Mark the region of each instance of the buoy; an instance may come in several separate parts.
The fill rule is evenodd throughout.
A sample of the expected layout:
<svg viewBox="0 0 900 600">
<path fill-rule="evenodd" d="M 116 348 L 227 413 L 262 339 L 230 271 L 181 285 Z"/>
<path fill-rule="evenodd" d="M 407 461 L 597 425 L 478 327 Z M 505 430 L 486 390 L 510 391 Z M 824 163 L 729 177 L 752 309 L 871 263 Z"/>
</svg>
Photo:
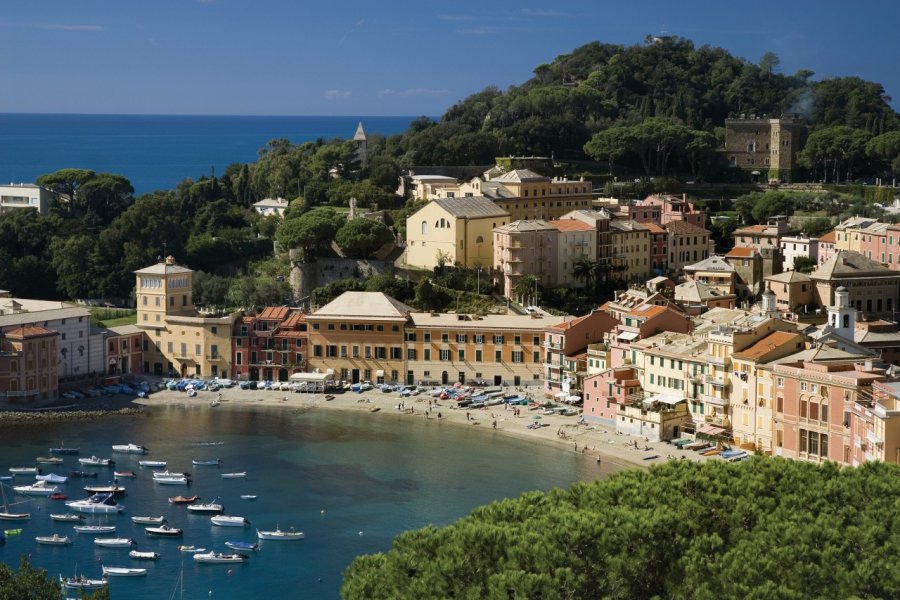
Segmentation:
<svg viewBox="0 0 900 600">
<path fill-rule="evenodd" d="M 363 536 L 363 531 L 359 531 L 358 534 L 359 536 Z"/>
<path fill-rule="evenodd" d="M 231 569 L 228 569 L 227 574 L 229 576 L 231 576 L 233 572 Z"/>
<path fill-rule="evenodd" d="M 320 515 L 323 516 L 325 515 L 325 511 L 323 508 L 320 512 Z"/>
</svg>

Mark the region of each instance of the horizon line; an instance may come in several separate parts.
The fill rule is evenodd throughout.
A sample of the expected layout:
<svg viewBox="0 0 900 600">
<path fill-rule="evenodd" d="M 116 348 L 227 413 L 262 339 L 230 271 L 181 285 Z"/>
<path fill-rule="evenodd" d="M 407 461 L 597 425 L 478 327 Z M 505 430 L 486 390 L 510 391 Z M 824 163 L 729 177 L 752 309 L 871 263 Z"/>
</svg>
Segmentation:
<svg viewBox="0 0 900 600">
<path fill-rule="evenodd" d="M 241 114 L 219 113 L 104 113 L 62 112 L 34 112 L 0 111 L 0 116 L 12 115 L 45 116 L 139 116 L 143 117 L 152 116 L 181 117 L 247 117 L 270 118 L 301 118 L 305 117 L 328 118 L 407 118 L 416 119 L 422 117 L 439 120 L 440 116 L 423 114 L 413 115 L 398 115 L 376 114 L 367 115 L 357 114 L 297 114 L 293 115 L 287 114 Z"/>
</svg>

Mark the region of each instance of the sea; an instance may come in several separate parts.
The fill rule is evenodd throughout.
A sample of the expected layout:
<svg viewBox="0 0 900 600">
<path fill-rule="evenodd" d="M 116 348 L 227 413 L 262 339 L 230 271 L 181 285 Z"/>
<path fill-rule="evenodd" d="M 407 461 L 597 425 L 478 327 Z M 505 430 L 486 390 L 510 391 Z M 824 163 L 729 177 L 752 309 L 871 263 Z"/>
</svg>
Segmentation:
<svg viewBox="0 0 900 600">
<path fill-rule="evenodd" d="M 62 501 L 10 495 L 9 482 L 3 484 L 9 501 L 22 502 L 10 510 L 31 512 L 30 521 L 0 523 L 0 529 L 23 529 L 0 546 L 0 561 L 14 567 L 23 555 L 52 575 L 101 577 L 101 565 L 148 568 L 147 577 L 112 577 L 109 587 L 113 600 L 292 598 L 338 598 L 343 572 L 356 555 L 388 551 L 394 537 L 405 530 L 450 524 L 479 506 L 537 490 L 545 491 L 607 476 L 615 466 L 598 464 L 570 450 L 536 444 L 487 430 L 392 414 L 372 415 L 366 412 L 230 406 L 212 409 L 205 405 L 152 407 L 145 416 L 113 417 L 90 421 L 0 424 L 0 472 L 16 466 L 34 466 L 36 456 L 47 456 L 50 446 L 80 447 L 80 456 L 114 457 L 117 470 L 132 470 L 138 477 L 118 480 L 127 490 L 120 502 L 127 508 L 118 516 L 87 516 L 87 524 L 114 524 L 117 537 L 134 538 L 138 550 L 159 552 L 159 561 L 130 560 L 127 549 L 104 549 L 93 545 L 93 536 L 74 533 L 72 524 L 50 521 L 49 514 L 68 512 Z M 302 541 L 264 541 L 244 565 L 200 565 L 176 548 L 180 543 L 226 552 L 225 540 L 256 541 L 256 528 L 268 530 L 277 528 L 304 531 Z M 199 495 L 202 500 L 221 499 L 227 515 L 244 516 L 253 524 L 247 528 L 216 527 L 207 516 L 189 514 L 183 505 L 170 505 L 167 498 L 176 494 Z M 150 538 L 129 517 L 136 515 L 165 515 L 171 525 L 185 530 L 183 540 Z M 166 460 L 170 471 L 190 471 L 194 480 L 190 487 L 153 484 L 151 470 L 138 465 L 140 459 Z M 98 479 L 71 479 L 61 487 L 71 500 L 87 496 L 81 487 L 111 480 L 113 468 L 97 468 Z M 67 534 L 74 542 L 69 547 L 37 546 L 35 535 Z M 112 444 L 146 445 L 149 455 L 112 454 Z M 76 456 L 66 456 L 64 464 L 43 470 L 63 474 L 79 467 Z M 193 459 L 221 459 L 221 466 L 192 466 Z M 246 478 L 222 479 L 226 472 L 247 472 Z M 256 501 L 241 500 L 241 494 L 257 495 Z"/>
<path fill-rule="evenodd" d="M 136 196 L 156 190 L 173 189 L 182 179 L 221 174 L 229 164 L 254 162 L 259 152 L 272 139 L 287 139 L 294 143 L 335 138 L 352 139 L 360 121 L 367 134 L 391 135 L 404 132 L 416 117 L 404 116 L 211 116 L 133 115 L 35 114 L 0 113 L 0 182 L 33 183 L 37 176 L 65 168 L 79 168 L 122 175 L 131 180 Z"/>
</svg>

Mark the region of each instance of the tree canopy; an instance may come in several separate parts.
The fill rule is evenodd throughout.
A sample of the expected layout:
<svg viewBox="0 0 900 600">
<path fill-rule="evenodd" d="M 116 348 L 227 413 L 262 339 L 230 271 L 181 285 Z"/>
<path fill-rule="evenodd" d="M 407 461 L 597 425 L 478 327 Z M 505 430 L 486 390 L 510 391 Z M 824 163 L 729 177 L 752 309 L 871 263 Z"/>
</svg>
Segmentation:
<svg viewBox="0 0 900 600">
<path fill-rule="evenodd" d="M 805 598 L 900 597 L 900 577 L 895 566 L 900 555 L 900 545 L 893 525 L 900 482 L 898 467 L 875 462 L 851 469 L 779 459 L 757 458 L 743 463 L 673 461 L 650 469 L 621 472 L 604 481 L 574 484 L 570 489 L 537 492 L 481 507 L 452 525 L 440 528 L 431 526 L 399 535 L 388 552 L 357 557 L 345 572 L 341 593 L 346 600 L 446 598 L 494 599 L 671 598 L 675 599 L 762 598 L 798 599 Z"/>
</svg>

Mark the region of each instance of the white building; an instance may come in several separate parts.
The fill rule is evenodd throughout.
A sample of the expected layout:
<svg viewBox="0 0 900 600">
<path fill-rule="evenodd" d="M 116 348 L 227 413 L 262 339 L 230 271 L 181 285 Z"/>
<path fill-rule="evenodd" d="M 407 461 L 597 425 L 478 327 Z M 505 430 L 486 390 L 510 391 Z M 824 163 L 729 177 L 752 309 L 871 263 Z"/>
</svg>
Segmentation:
<svg viewBox="0 0 900 600">
<path fill-rule="evenodd" d="M 20 183 L 18 184 L 11 183 L 7 185 L 0 185 L 0 215 L 11 209 L 24 208 L 32 208 L 36 210 L 41 214 L 47 214 L 53 194 L 48 190 L 40 186 L 33 184 Z"/>
<path fill-rule="evenodd" d="M 279 197 L 274 199 L 270 198 L 267 198 L 253 204 L 253 207 L 255 211 L 264 216 L 275 214 L 283 216 L 286 209 L 288 208 L 289 202 L 285 199 Z"/>
<path fill-rule="evenodd" d="M 783 260 L 783 270 L 794 270 L 794 260 L 798 257 L 806 257 L 811 259 L 817 264 L 818 250 L 818 239 L 801 236 L 790 236 L 786 237 L 782 237 L 780 243 Z"/>
</svg>

